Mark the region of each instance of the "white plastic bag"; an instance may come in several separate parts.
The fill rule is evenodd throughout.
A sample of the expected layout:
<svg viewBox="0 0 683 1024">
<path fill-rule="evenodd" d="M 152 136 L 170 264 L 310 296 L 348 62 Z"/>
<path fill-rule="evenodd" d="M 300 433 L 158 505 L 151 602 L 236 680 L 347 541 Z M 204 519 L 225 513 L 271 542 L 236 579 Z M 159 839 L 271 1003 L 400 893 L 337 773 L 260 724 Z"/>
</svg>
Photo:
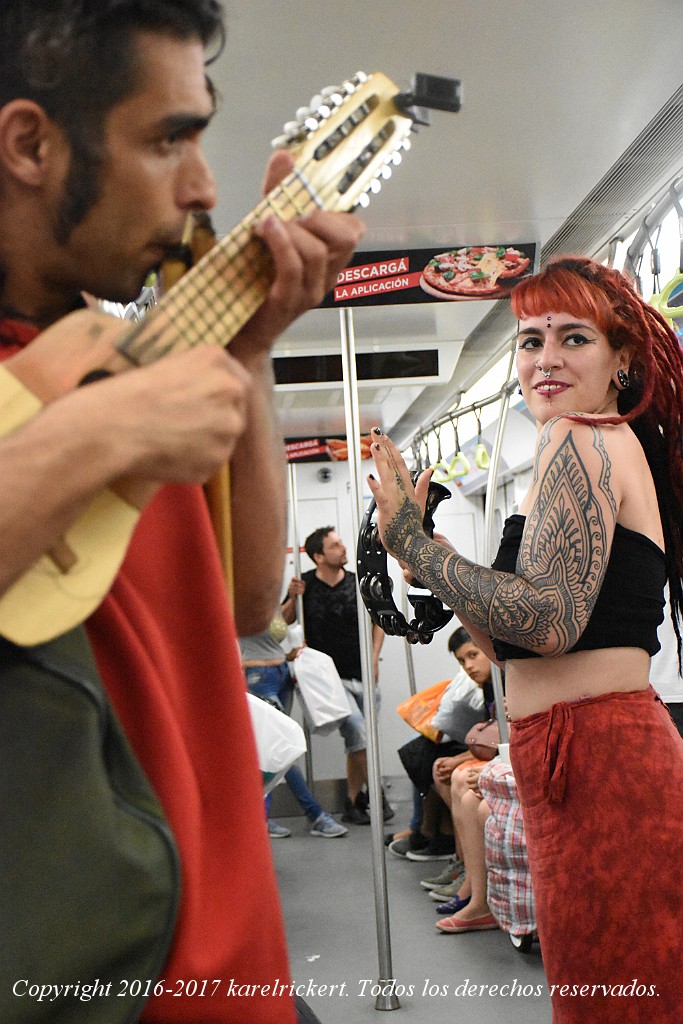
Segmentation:
<svg viewBox="0 0 683 1024">
<path fill-rule="evenodd" d="M 269 792 L 281 781 L 285 774 L 294 763 L 306 750 L 306 743 L 303 730 L 298 723 L 269 703 L 248 692 L 247 695 L 264 787 L 264 795 Z"/>
<path fill-rule="evenodd" d="M 332 658 L 321 652 L 306 646 L 300 649 L 292 664 L 295 679 L 307 722 L 311 731 L 324 734 L 332 731 L 354 711 Z"/>
</svg>

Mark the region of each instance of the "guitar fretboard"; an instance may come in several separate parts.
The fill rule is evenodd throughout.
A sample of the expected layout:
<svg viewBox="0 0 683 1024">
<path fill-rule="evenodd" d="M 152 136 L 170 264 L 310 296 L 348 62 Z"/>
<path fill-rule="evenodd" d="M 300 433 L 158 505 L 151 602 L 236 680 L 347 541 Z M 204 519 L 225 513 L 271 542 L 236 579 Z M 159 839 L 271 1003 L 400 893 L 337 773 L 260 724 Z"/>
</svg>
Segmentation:
<svg viewBox="0 0 683 1024">
<path fill-rule="evenodd" d="M 201 344 L 216 344 L 225 347 L 254 314 L 265 299 L 274 275 L 271 257 L 266 247 L 252 232 L 253 227 L 271 212 L 285 222 L 323 205 L 302 174 L 295 170 L 262 200 L 256 208 L 179 281 L 148 315 L 129 332 L 118 346 L 119 351 L 134 365 L 142 366 L 153 362 L 172 351 L 179 351 Z"/>
</svg>

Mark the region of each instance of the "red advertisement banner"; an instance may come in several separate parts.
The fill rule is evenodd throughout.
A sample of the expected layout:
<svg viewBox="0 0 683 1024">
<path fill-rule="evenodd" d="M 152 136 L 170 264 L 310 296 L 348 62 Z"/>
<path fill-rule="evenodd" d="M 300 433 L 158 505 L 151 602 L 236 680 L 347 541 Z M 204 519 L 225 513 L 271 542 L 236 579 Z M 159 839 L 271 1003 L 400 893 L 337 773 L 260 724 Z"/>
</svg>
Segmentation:
<svg viewBox="0 0 683 1024">
<path fill-rule="evenodd" d="M 410 250 L 362 252 L 356 253 L 350 265 L 340 272 L 334 287 L 320 305 L 326 307 L 454 301 L 506 299 L 517 282 L 536 270 L 536 243 L 499 243 Z"/>
</svg>

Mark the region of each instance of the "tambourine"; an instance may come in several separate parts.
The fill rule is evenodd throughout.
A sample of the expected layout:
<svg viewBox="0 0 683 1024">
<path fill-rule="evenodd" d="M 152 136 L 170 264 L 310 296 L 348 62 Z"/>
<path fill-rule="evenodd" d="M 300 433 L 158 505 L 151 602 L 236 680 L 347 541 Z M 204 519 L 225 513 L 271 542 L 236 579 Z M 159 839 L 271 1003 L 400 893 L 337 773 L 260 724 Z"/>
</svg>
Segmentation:
<svg viewBox="0 0 683 1024">
<path fill-rule="evenodd" d="M 409 622 L 396 606 L 392 596 L 393 582 L 387 571 L 387 552 L 381 541 L 376 520 L 376 503 L 373 499 L 367 509 L 360 528 L 357 549 L 357 568 L 360 592 L 364 604 L 373 622 L 389 635 L 405 636 L 410 644 L 431 642 L 433 635 L 451 620 L 454 613 L 449 609 L 434 595 L 408 594 L 408 600 L 415 610 L 415 617 Z M 441 484 L 430 481 L 423 524 L 426 534 L 432 538 L 434 529 L 433 512 L 441 501 L 451 497 L 451 492 Z M 415 580 L 410 586 L 426 589 L 420 581 Z"/>
</svg>

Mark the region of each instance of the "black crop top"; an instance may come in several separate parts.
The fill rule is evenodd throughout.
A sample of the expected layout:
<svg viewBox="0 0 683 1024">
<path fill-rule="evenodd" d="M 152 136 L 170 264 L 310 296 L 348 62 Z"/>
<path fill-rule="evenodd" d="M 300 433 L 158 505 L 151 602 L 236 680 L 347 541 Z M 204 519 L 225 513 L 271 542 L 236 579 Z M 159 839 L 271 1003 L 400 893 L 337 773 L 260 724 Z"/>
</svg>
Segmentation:
<svg viewBox="0 0 683 1024">
<path fill-rule="evenodd" d="M 656 630 L 663 620 L 664 599 L 663 593 L 666 582 L 666 562 L 662 550 L 650 539 L 617 523 L 604 580 L 588 623 L 579 640 L 569 653 L 613 647 L 635 647 L 644 649 L 652 657 L 660 648 Z M 501 544 L 492 568 L 514 574 L 526 518 L 516 513 L 506 520 Z M 493 646 L 498 660 L 525 659 L 541 656 L 509 643 L 493 638 Z"/>
</svg>

